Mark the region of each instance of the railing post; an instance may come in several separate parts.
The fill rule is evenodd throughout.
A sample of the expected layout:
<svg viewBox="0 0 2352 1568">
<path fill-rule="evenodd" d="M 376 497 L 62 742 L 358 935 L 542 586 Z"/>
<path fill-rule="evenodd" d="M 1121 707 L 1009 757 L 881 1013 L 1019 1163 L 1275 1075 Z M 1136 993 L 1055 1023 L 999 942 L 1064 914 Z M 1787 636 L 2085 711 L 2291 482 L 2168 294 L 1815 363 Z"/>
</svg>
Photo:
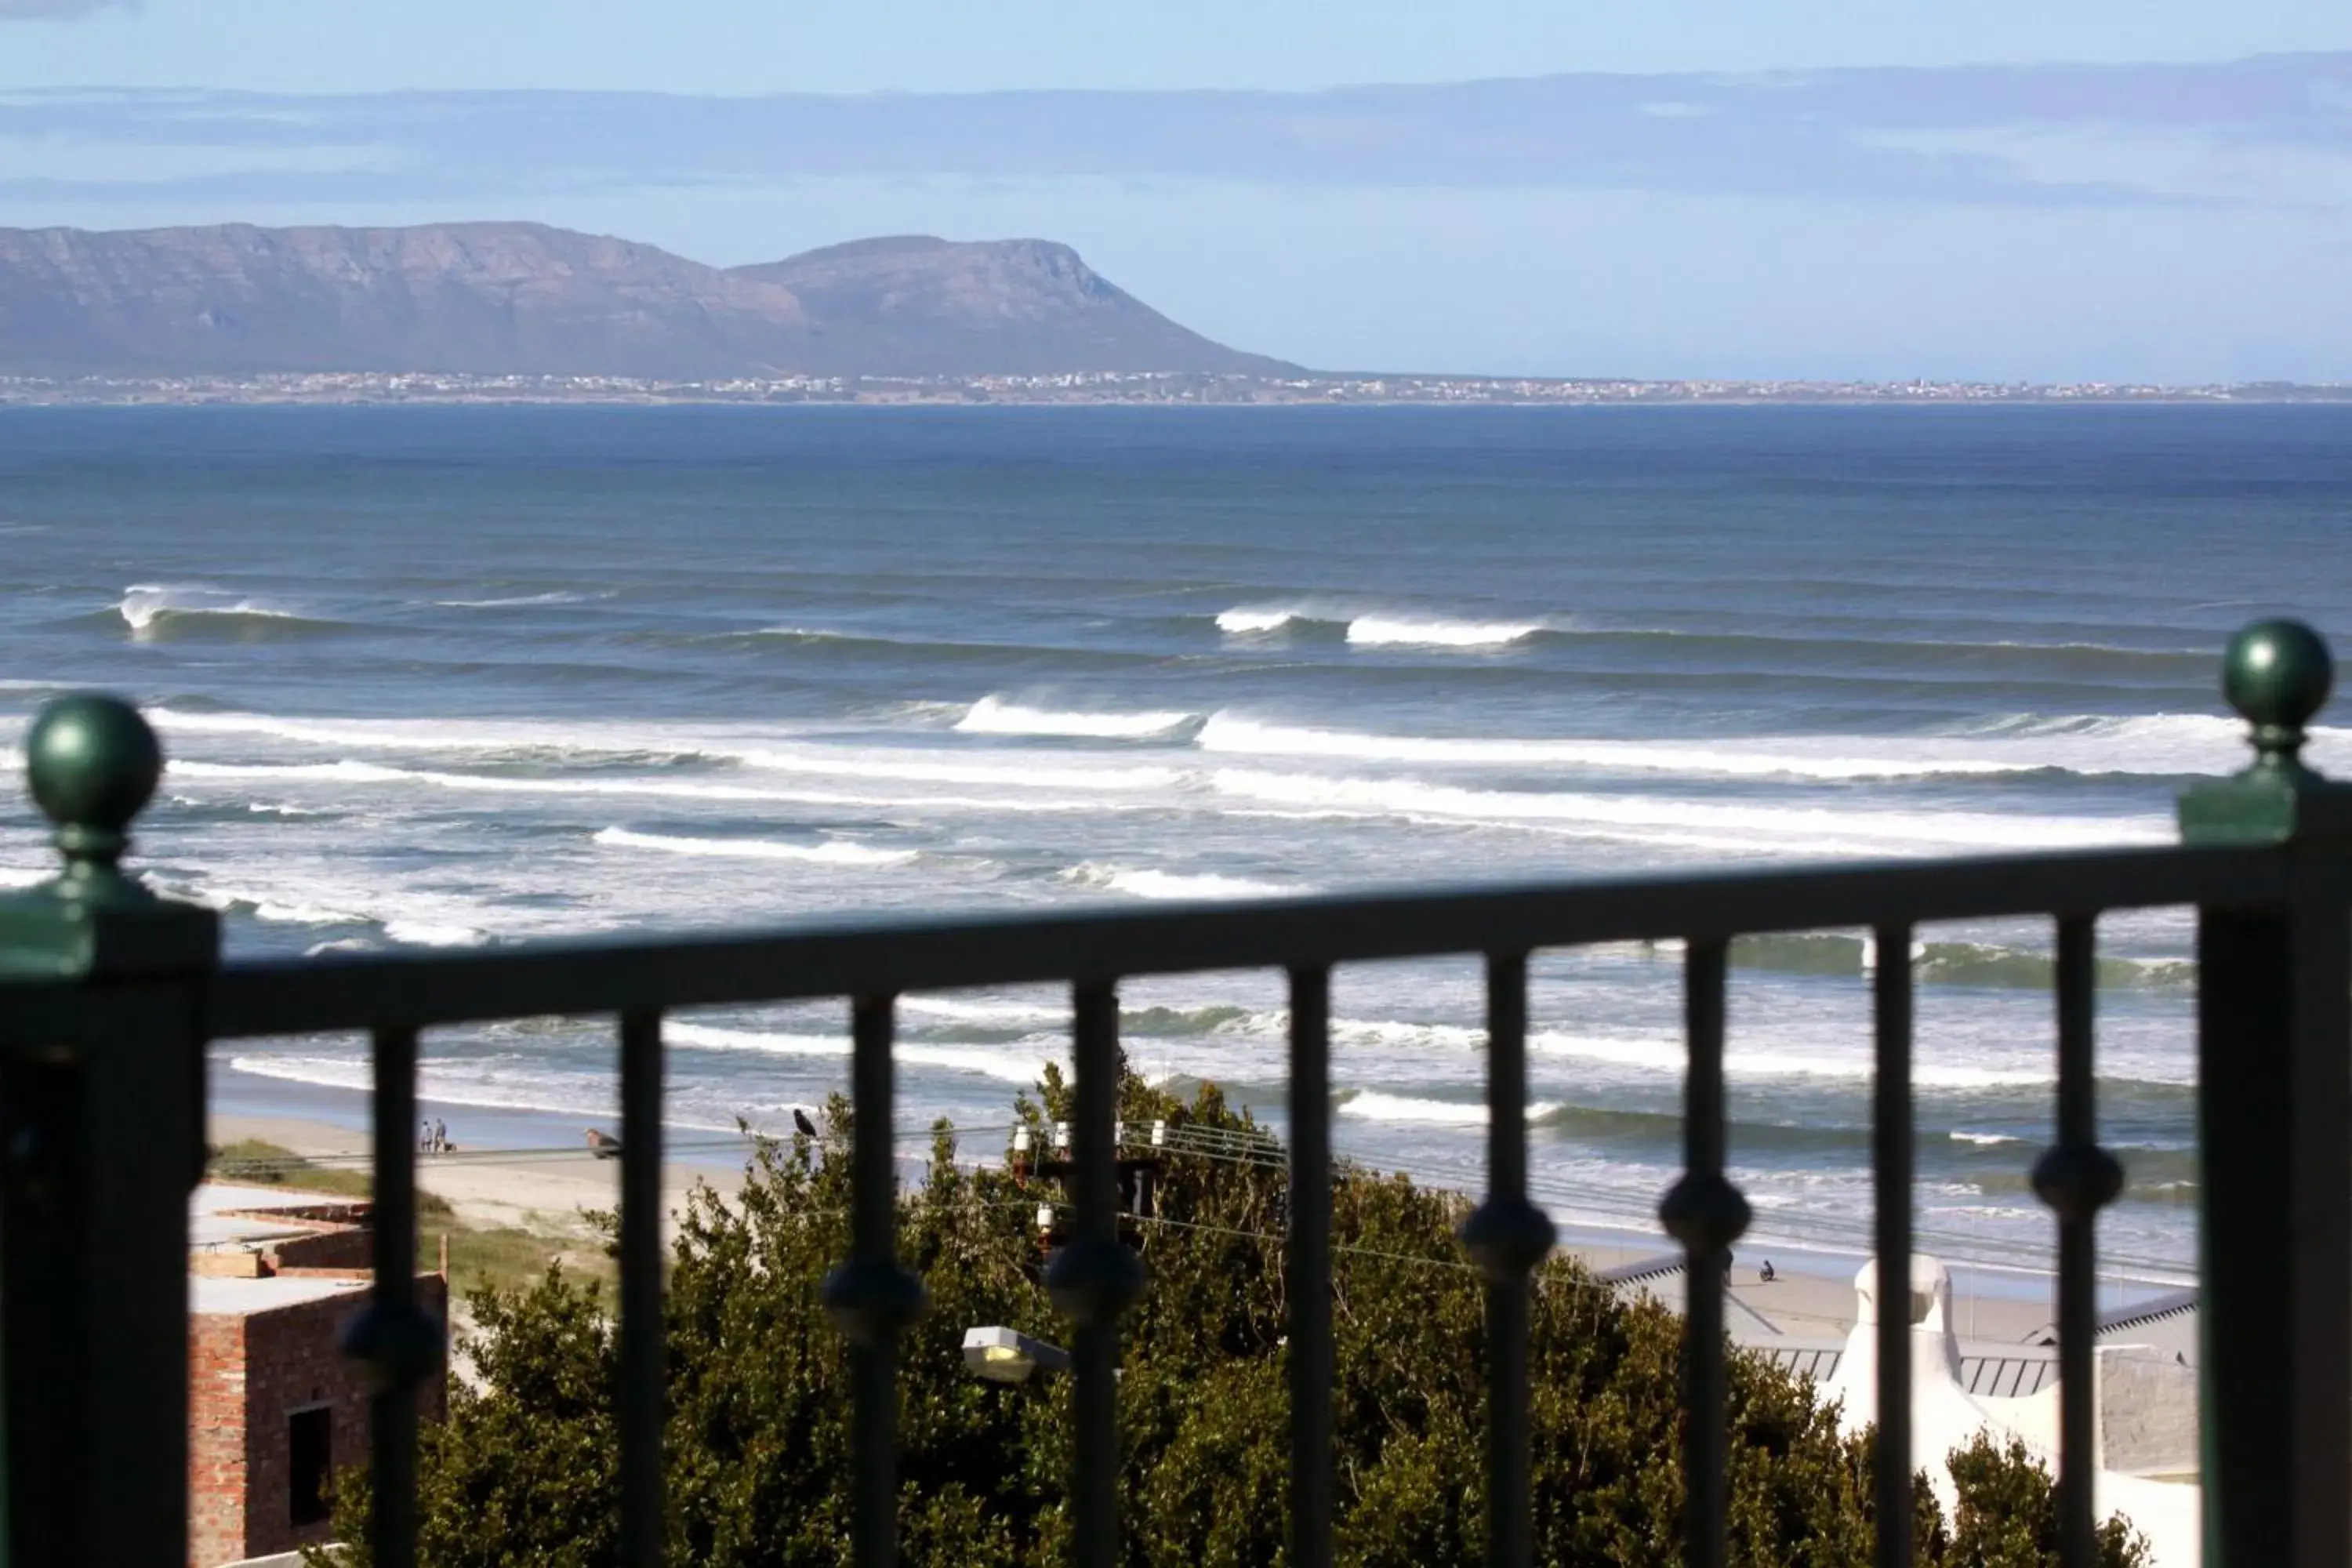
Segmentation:
<svg viewBox="0 0 2352 1568">
<path fill-rule="evenodd" d="M 1081 981 L 1074 986 L 1074 1068 L 1071 1198 L 1076 1234 L 1048 1259 L 1045 1280 L 1055 1308 L 1073 1321 L 1071 1411 L 1075 1451 L 1071 1477 L 1072 1563 L 1075 1568 L 1114 1568 L 1118 1562 L 1117 1493 L 1121 1464 L 1116 1391 L 1118 1317 L 1141 1296 L 1145 1284 L 1144 1266 L 1118 1237 L 1117 1217 L 1116 1131 L 1119 1100 L 1118 1005 L 1115 985 L 1105 981 Z"/>
<path fill-rule="evenodd" d="M 211 911 L 159 899 L 119 870 L 128 828 L 161 777 L 161 747 L 135 708 L 108 697 L 69 697 L 47 706 L 25 739 L 31 794 L 53 824 L 64 868 L 55 879 L 0 902 L 0 1011 L 12 990 L 75 985 L 69 1025 L 47 1039 L 12 1039 L 0 1052 L 0 1396 L 5 1405 L 8 1561 L 20 1564 L 178 1568 L 189 1560 L 187 1204 L 205 1159 L 204 1050 L 199 987 L 218 956 L 218 918 Z"/>
<path fill-rule="evenodd" d="M 1488 1374 L 1488 1568 L 1528 1568 L 1535 1561 L 1536 1526 L 1530 1470 L 1529 1345 L 1533 1272 L 1550 1256 L 1558 1236 L 1550 1220 L 1528 1196 L 1526 1062 L 1528 954 L 1515 952 L 1487 955 L 1488 1194 L 1464 1222 L 1459 1237 L 1486 1279 Z"/>
<path fill-rule="evenodd" d="M 897 1346 L 898 1338 L 926 1310 L 926 1294 L 920 1280 L 899 1263 L 895 1248 L 898 1191 L 895 1150 L 894 1069 L 895 996 L 860 995 L 852 1002 L 853 1077 L 853 1199 L 851 1258 L 828 1275 L 822 1290 L 828 1313 L 848 1339 L 853 1399 L 854 1508 L 851 1559 L 856 1568 L 892 1568 L 897 1561 Z"/>
<path fill-rule="evenodd" d="M 2237 776 L 2188 791 L 2179 806 L 2183 839 L 2193 845 L 2274 843 L 2284 858 L 2285 897 L 2274 907 L 2200 910 L 2199 939 L 2201 1184 L 2201 1441 L 2206 1568 L 2319 1568 L 2352 1561 L 2352 788 L 2325 781 L 2300 762 L 2305 725 L 2327 700 L 2333 664 L 2322 639 L 2300 623 L 2274 621 L 2248 626 L 2231 644 L 2222 683 L 2231 705 L 2252 724 L 2256 761 Z"/>
</svg>

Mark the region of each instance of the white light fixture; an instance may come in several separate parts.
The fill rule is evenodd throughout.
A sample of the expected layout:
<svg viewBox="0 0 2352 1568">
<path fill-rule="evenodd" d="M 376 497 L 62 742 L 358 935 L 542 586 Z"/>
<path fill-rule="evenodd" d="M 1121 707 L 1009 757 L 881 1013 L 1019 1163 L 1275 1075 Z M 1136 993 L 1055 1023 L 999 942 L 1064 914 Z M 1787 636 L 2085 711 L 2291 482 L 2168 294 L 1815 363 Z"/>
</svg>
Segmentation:
<svg viewBox="0 0 2352 1568">
<path fill-rule="evenodd" d="M 1036 1212 L 1036 1225 L 1040 1232 L 1050 1232 L 1053 1227 L 1055 1216 L 1053 1206 L 1041 1204 Z"/>
<path fill-rule="evenodd" d="M 1024 1126 L 1014 1132 L 1012 1147 L 1015 1154 L 1026 1154 L 1030 1152 L 1033 1145 L 1032 1134 Z"/>
<path fill-rule="evenodd" d="M 1024 1383 L 1038 1371 L 1050 1373 L 1067 1370 L 1070 1361 L 1068 1353 L 1059 1347 L 1027 1336 L 1007 1327 L 991 1326 L 968 1328 L 962 1342 L 962 1355 L 968 1371 L 983 1380 L 1009 1384 Z"/>
<path fill-rule="evenodd" d="M 1054 1145 L 1056 1150 L 1067 1150 L 1070 1144 L 1069 1125 L 1066 1121 L 1057 1121 L 1055 1128 Z"/>
<path fill-rule="evenodd" d="M 1164 1120 L 1155 1120 L 1151 1127 L 1150 1142 L 1152 1148 L 1165 1147 L 1168 1132 L 1168 1122 Z"/>
</svg>

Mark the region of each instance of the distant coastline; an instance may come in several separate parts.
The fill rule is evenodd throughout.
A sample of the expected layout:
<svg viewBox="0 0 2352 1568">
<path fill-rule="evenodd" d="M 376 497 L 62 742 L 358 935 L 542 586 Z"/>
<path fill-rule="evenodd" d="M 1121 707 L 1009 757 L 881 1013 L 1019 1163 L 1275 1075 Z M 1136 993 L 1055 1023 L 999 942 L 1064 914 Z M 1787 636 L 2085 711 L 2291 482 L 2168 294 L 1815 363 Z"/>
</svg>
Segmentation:
<svg viewBox="0 0 2352 1568">
<path fill-rule="evenodd" d="M 1396 405 L 1512 406 L 2239 405 L 2352 404 L 2352 384 L 2262 383 L 2196 385 L 2092 383 L 1871 382 L 1791 380 L 1659 380 L 1349 374 L 1260 375 L 1159 372 L 904 377 L 787 375 L 698 380 L 617 376 L 355 372 L 218 375 L 47 377 L 0 375 L 0 406 L 510 405 Z"/>
</svg>

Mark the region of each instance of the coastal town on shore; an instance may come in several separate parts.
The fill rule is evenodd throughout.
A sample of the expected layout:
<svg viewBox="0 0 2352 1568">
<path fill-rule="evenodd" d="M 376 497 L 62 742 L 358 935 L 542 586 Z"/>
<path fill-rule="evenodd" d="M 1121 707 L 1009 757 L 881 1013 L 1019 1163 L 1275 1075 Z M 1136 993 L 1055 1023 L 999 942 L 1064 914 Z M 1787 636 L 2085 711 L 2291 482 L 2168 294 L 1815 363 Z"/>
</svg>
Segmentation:
<svg viewBox="0 0 2352 1568">
<path fill-rule="evenodd" d="M 1129 405 L 1597 406 L 1601 405 L 2217 404 L 2352 403 L 2352 384 L 2263 383 L 2192 385 L 2094 382 L 2050 384 L 1926 381 L 1661 380 L 1346 374 L 1277 377 L 1182 373 L 1120 372 L 914 377 L 788 375 L 685 380 L 607 375 L 483 374 L 411 372 L 323 372 L 231 375 L 39 377 L 0 375 L 0 405 L 50 405 L 642 404 L 1024 405 Z"/>
</svg>

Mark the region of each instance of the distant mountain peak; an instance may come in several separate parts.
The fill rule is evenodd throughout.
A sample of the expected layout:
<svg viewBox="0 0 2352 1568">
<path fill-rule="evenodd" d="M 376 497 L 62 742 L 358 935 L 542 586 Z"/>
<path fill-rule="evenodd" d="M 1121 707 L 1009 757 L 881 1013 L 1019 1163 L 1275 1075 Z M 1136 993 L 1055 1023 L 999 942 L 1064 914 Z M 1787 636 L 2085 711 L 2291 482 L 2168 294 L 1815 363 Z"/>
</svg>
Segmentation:
<svg viewBox="0 0 2352 1568">
<path fill-rule="evenodd" d="M 1037 238 L 961 243 L 930 236 L 884 237 L 827 247 L 773 263 L 722 270 L 636 242 L 519 221 L 394 227 L 220 226 L 117 232 L 0 229 L 0 372 L 50 374 L 372 371 L 617 375 L 688 379 L 795 374 L 908 376 L 1117 372 L 1290 374 L 1296 367 L 1225 348 L 1170 321 L 1100 277 L 1069 246 Z"/>
</svg>

